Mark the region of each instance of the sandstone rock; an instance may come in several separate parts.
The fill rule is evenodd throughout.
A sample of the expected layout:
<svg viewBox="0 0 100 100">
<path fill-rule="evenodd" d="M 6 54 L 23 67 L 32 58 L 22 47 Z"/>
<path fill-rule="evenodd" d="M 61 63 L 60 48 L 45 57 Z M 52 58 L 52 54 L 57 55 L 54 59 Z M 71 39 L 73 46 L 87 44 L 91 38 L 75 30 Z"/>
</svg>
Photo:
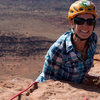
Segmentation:
<svg viewBox="0 0 100 100">
<path fill-rule="evenodd" d="M 38 89 L 33 90 L 33 93 L 32 90 L 33 87 L 26 91 L 26 92 L 23 93 L 19 98 L 19 99 L 18 98 L 18 97 L 13 100 L 17 100 L 84 100 L 84 98 L 87 98 L 89 100 L 100 100 L 100 80 L 98 77 L 98 80 L 93 80 L 94 84 L 90 83 L 92 82 L 86 81 L 89 83 L 87 84 L 78 84 L 71 82 L 67 82 L 57 81 L 49 80 L 43 83 L 38 83 Z M 8 100 L 16 94 L 28 87 L 33 81 L 34 80 L 23 78 L 17 77 L 11 80 L 5 80 L 0 81 L 0 100 Z M 100 55 L 96 55 L 94 58 L 94 67 L 90 70 L 89 74 L 96 76 L 100 76 L 100 63 L 99 58 L 100 60 Z M 32 93 L 28 93 L 30 92 L 30 89 Z"/>
</svg>

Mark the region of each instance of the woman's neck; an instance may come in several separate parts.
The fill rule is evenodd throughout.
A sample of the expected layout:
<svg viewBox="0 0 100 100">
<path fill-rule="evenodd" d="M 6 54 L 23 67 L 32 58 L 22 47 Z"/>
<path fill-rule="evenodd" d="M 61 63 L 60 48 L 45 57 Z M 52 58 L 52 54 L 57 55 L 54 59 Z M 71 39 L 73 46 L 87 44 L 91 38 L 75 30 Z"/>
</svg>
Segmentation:
<svg viewBox="0 0 100 100">
<path fill-rule="evenodd" d="M 83 52 L 86 47 L 87 49 L 88 44 L 87 41 L 89 40 L 83 40 L 83 41 L 78 38 L 74 35 L 73 34 L 72 39 L 73 43 L 76 49 L 77 50 L 81 52 Z"/>
</svg>

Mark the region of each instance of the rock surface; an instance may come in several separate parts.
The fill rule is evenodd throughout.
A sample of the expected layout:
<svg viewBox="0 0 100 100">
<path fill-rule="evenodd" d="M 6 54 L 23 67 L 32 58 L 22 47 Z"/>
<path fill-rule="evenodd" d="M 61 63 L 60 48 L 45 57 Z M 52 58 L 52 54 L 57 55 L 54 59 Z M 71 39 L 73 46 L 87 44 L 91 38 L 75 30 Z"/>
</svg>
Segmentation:
<svg viewBox="0 0 100 100">
<path fill-rule="evenodd" d="M 27 92 L 28 94 L 30 89 L 22 94 L 19 99 L 18 98 L 18 97 L 13 100 L 86 100 L 85 98 L 87 98 L 87 100 L 96 100 L 100 100 L 100 79 L 96 80 L 96 81 L 94 80 L 93 82 L 97 84 L 92 84 L 88 83 L 78 84 L 70 82 L 66 82 L 58 81 L 49 80 L 43 83 L 38 83 L 38 89 L 35 89 L 32 93 L 31 92 L 29 96 L 26 95 Z M 10 100 L 10 98 L 14 96 L 14 95 L 28 87 L 33 81 L 30 79 L 22 78 L 19 77 L 15 78 L 11 80 L 4 80 L 0 81 L 0 100 Z M 100 76 L 100 67 L 99 69 L 100 61 L 100 55 L 95 55 L 94 60 L 94 66 L 89 73 L 90 74 L 97 76 Z"/>
</svg>

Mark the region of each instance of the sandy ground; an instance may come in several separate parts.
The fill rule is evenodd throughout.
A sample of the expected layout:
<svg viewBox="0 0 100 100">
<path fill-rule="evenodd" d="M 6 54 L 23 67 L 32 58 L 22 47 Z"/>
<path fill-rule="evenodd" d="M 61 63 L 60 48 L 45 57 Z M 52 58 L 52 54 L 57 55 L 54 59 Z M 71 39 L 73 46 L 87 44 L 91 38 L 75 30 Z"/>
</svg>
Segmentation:
<svg viewBox="0 0 100 100">
<path fill-rule="evenodd" d="M 34 88 L 32 87 L 30 88 L 20 96 L 20 98 L 18 99 L 18 97 L 13 100 L 17 100 L 100 100 L 100 78 L 95 79 L 93 78 L 89 78 L 91 79 L 87 79 L 84 83 L 80 84 L 72 83 L 74 82 L 69 82 L 57 81 L 49 80 L 43 83 L 38 83 L 37 85 L 37 89 L 35 89 L 31 94 L 30 92 L 30 89 Z M 13 96 L 19 92 L 23 90 L 29 86 L 30 84 L 34 82 L 32 79 L 20 77 L 15 75 L 17 77 L 11 77 L 11 79 L 7 80 L 1 80 L 0 83 L 0 100 L 8 100 Z M 99 68 L 100 62 L 100 54 L 96 54 L 94 58 L 94 67 L 90 70 L 89 74 L 93 76 L 100 76 L 100 72 Z M 34 73 L 38 71 L 37 70 L 35 67 Z M 30 93 L 30 94 L 29 96 L 25 95 L 28 93 Z M 23 76 L 25 72 L 23 69 Z M 24 68 L 26 64 L 26 63 L 24 62 L 25 63 Z M 18 64 L 17 62 L 15 65 Z M 20 70 L 18 73 L 21 72 Z M 88 99 L 85 99 L 86 98 Z"/>
</svg>

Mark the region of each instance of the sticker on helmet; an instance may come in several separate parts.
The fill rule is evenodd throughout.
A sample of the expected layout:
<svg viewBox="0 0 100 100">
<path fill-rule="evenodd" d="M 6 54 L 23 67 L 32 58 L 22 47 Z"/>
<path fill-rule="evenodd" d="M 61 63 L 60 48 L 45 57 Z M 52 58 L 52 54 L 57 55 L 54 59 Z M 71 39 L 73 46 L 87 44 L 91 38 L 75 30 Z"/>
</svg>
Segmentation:
<svg viewBox="0 0 100 100">
<path fill-rule="evenodd" d="M 91 5 L 89 1 L 85 0 L 81 0 L 80 5 L 80 6 L 85 7 L 87 7 Z"/>
</svg>

